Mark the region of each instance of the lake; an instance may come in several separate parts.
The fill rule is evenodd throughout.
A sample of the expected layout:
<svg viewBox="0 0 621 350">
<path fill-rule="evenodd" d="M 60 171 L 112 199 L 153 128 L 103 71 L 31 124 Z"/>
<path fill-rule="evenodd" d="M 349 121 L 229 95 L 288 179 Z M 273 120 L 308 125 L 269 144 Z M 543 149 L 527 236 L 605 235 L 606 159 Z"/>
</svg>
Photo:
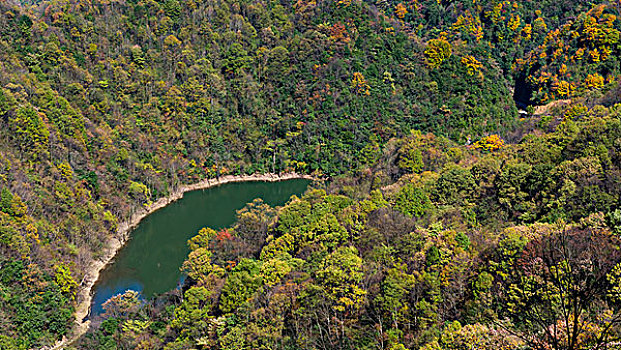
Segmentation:
<svg viewBox="0 0 621 350">
<path fill-rule="evenodd" d="M 103 270 L 96 285 L 91 310 L 92 316 L 102 313 L 102 304 L 112 296 L 122 293 L 130 289 L 139 291 L 143 297 L 149 298 L 156 294 L 161 294 L 177 287 L 183 277 L 180 268 L 189 253 L 187 243 L 188 239 L 196 235 L 201 228 L 210 227 L 216 230 L 230 226 L 234 223 L 237 211 L 256 198 L 261 198 L 266 203 L 272 206 L 284 205 L 292 195 L 301 195 L 305 190 L 311 181 L 303 179 L 295 179 L 275 182 L 262 182 L 254 181 L 229 183 L 206 189 L 185 193 L 184 197 L 144 218 L 131 234 L 131 238 L 119 252 L 114 262 Z"/>
</svg>

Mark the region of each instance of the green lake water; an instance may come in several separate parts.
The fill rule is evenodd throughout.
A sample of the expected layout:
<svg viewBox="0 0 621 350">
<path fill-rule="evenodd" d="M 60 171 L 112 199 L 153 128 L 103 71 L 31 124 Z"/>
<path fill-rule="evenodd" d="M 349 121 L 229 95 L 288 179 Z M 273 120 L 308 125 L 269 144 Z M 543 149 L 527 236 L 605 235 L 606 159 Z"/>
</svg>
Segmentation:
<svg viewBox="0 0 621 350">
<path fill-rule="evenodd" d="M 194 236 L 203 226 L 218 229 L 228 227 L 234 223 L 237 211 L 256 198 L 260 198 L 270 206 L 284 205 L 292 195 L 300 195 L 305 191 L 310 181 L 302 179 L 274 182 L 246 182 L 230 183 L 215 187 L 186 193 L 183 198 L 157 211 L 145 218 L 131 234 L 131 238 L 119 252 L 114 262 L 102 272 L 95 288 L 91 314 L 96 315 L 102 312 L 102 304 L 112 296 L 122 293 L 130 289 L 138 291 L 147 299 L 155 294 L 163 293 L 175 288 L 183 278 L 180 268 L 189 251 L 187 244 L 188 239 Z"/>
</svg>

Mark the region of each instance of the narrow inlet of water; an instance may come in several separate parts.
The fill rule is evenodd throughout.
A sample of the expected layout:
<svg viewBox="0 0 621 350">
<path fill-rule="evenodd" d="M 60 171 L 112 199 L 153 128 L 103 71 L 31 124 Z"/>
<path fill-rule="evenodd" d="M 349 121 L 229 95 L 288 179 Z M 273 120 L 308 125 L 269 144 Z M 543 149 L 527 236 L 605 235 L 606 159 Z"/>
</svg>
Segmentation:
<svg viewBox="0 0 621 350">
<path fill-rule="evenodd" d="M 260 198 L 266 203 L 272 206 L 284 205 L 292 195 L 301 195 L 305 190 L 311 181 L 302 179 L 295 179 L 275 182 L 242 182 L 230 183 L 206 189 L 186 193 L 183 198 L 155 212 L 142 220 L 138 226 L 131 234 L 131 238 L 119 252 L 114 262 L 102 272 L 96 285 L 90 315 L 99 315 L 103 310 L 101 305 L 111 297 L 131 289 L 140 292 L 143 298 L 149 298 L 156 294 L 160 294 L 176 288 L 183 277 L 180 268 L 189 251 L 187 244 L 188 239 L 196 235 L 201 228 L 209 227 L 217 230 L 230 226 L 234 223 L 237 211 L 256 198 Z"/>
</svg>

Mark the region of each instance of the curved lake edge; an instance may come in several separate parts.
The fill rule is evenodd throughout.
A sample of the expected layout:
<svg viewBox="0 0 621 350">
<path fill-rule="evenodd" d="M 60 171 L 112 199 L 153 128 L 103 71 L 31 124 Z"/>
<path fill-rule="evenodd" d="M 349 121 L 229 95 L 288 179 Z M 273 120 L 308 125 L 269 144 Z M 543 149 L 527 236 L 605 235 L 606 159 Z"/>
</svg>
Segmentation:
<svg viewBox="0 0 621 350">
<path fill-rule="evenodd" d="M 129 219 L 118 224 L 116 233 L 108 238 L 101 259 L 93 260 L 79 287 L 76 298 L 78 300 L 75 313 L 75 323 L 69 338 L 65 337 L 50 348 L 41 348 L 53 350 L 60 349 L 70 344 L 88 331 L 91 320 L 87 320 L 93 297 L 93 289 L 101 273 L 108 265 L 112 263 L 120 250 L 131 237 L 131 232 L 139 225 L 142 220 L 151 214 L 182 198 L 186 192 L 206 189 L 229 183 L 258 181 L 263 182 L 273 182 L 297 179 L 317 180 L 314 176 L 292 172 L 280 174 L 258 174 L 238 176 L 234 175 L 228 175 L 213 179 L 206 179 L 194 184 L 182 185 L 166 197 L 162 197 L 147 207 L 142 207 L 132 214 Z"/>
</svg>

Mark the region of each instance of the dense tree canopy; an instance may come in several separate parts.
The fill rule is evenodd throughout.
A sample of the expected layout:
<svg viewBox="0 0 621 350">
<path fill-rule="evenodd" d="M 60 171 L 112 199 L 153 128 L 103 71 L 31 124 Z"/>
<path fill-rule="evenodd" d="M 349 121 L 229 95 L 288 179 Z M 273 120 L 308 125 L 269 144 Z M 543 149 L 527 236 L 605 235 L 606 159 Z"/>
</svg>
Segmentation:
<svg viewBox="0 0 621 350">
<path fill-rule="evenodd" d="M 146 343 L 166 349 L 218 348 L 337 349 L 542 349 L 571 350 L 605 348 L 621 340 L 620 270 L 621 260 L 617 218 L 621 195 L 618 143 L 621 137 L 619 105 L 610 109 L 600 105 L 587 109 L 585 118 L 565 119 L 550 132 L 535 131 L 524 136 L 518 144 L 501 144 L 494 137 L 481 139 L 500 147 L 459 146 L 448 140 L 416 132 L 405 138 L 392 140 L 366 171 L 326 183 L 318 182 L 300 198 L 293 197 L 285 207 L 272 209 L 256 201 L 238 213 L 238 223 L 219 233 L 205 228 L 189 242 L 192 250 L 184 266 L 189 275 L 184 288 L 146 305 L 134 314 L 114 318 L 119 325 L 114 330 L 94 330 L 80 341 L 78 348 L 91 348 L 115 338 L 117 348 L 132 348 Z M 158 331 L 144 329 L 137 338 L 124 332 L 120 325 L 134 320 L 162 322 Z M 593 142 L 591 148 L 583 145 L 587 139 Z M 415 143 L 418 153 L 407 150 Z M 170 305 L 174 313 L 165 310 L 163 305 Z"/>
<path fill-rule="evenodd" d="M 109 318 L 76 346 L 102 348 L 356 348 L 375 347 L 391 349 L 532 346 L 580 349 L 616 337 L 616 298 L 600 295 L 619 279 L 614 266 L 596 271 L 595 309 L 581 308 L 571 317 L 558 317 L 558 291 L 551 285 L 545 301 L 533 300 L 524 286 L 546 282 L 563 268 L 582 273 L 573 256 L 553 260 L 533 278 L 520 254 L 545 255 L 540 246 L 562 233 L 616 235 L 621 231 L 621 196 L 619 96 L 621 8 L 618 1 L 310 0 L 185 0 L 73 1 L 1 1 L 0 7 L 0 348 L 27 349 L 56 342 L 69 332 L 87 267 L 102 256 L 119 226 L 137 210 L 176 190 L 181 185 L 224 175 L 297 171 L 336 181 L 321 185 L 279 210 L 257 202 L 246 208 L 233 228 L 217 232 L 205 228 L 191 244 L 192 251 L 183 267 L 189 277 L 182 293 L 158 304 L 141 306 L 131 294 L 111 301 Z M 546 311 L 545 324 L 515 317 L 524 305 Z M 549 332 L 547 326 L 566 331 L 570 326 L 592 328 L 592 333 Z M 514 301 L 516 313 L 502 313 L 499 304 Z M 511 296 L 497 291 L 508 285 L 518 288 Z M 494 334 L 487 343 L 475 341 L 483 333 Z M 601 321 L 602 315 L 614 317 L 610 327 Z M 536 234 L 521 227 L 538 223 Z M 528 335 L 547 343 L 537 345 Z"/>
</svg>

